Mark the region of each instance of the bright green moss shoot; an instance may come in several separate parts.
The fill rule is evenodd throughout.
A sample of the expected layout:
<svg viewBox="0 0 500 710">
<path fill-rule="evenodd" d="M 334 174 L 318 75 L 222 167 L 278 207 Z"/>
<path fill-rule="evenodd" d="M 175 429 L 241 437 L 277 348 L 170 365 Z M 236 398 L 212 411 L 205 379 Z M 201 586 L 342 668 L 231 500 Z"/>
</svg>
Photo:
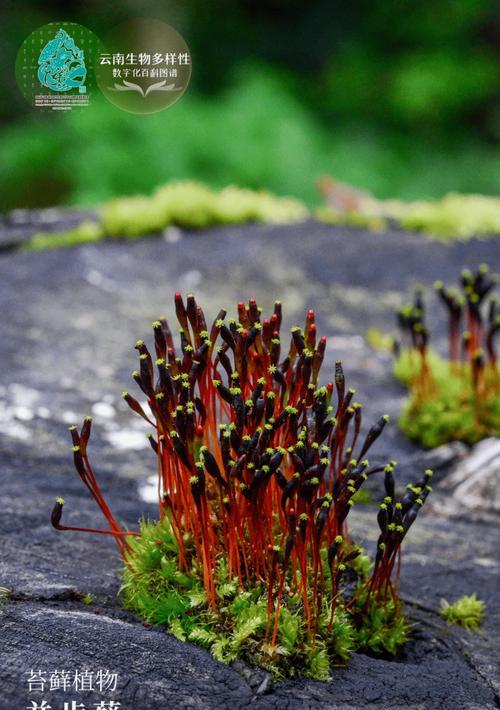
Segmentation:
<svg viewBox="0 0 500 710">
<path fill-rule="evenodd" d="M 485 603 L 477 598 L 476 592 L 469 596 L 466 595 L 450 605 L 445 599 L 441 599 L 441 605 L 440 614 L 447 620 L 449 624 L 458 624 L 471 631 L 477 631 L 484 620 L 485 607 Z"/>
</svg>

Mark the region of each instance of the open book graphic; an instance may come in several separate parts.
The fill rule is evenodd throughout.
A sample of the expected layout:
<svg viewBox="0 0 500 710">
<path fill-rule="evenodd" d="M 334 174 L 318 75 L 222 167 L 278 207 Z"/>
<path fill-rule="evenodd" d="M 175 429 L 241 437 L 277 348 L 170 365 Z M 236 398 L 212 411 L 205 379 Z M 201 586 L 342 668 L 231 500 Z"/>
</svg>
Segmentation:
<svg viewBox="0 0 500 710">
<path fill-rule="evenodd" d="M 134 91 L 140 94 L 145 98 L 151 93 L 159 91 L 177 91 L 181 90 L 181 87 L 176 87 L 174 83 L 166 84 L 166 80 L 152 84 L 144 90 L 140 85 L 123 79 L 123 84 L 114 83 L 114 87 L 109 87 L 109 91 Z"/>
</svg>

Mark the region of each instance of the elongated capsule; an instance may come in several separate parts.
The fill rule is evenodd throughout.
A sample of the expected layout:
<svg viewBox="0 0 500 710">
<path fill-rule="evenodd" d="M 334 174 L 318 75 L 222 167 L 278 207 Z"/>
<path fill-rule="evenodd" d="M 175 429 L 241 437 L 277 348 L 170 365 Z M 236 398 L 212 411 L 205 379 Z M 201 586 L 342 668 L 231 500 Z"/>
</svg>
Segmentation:
<svg viewBox="0 0 500 710">
<path fill-rule="evenodd" d="M 149 419 L 141 406 L 137 400 L 128 393 L 127 391 L 122 392 L 122 397 L 127 404 L 134 412 L 138 414 L 147 421 L 149 421 Z"/>
<path fill-rule="evenodd" d="M 82 451 L 82 455 L 86 455 L 86 448 L 90 437 L 92 424 L 92 417 L 87 415 L 84 419 L 80 434 L 80 446 Z"/>
<path fill-rule="evenodd" d="M 182 295 L 177 291 L 174 296 L 175 308 L 176 315 L 179 323 L 182 329 L 186 334 L 186 338 L 190 341 L 190 337 L 189 333 L 187 312 L 183 302 Z"/>
<path fill-rule="evenodd" d="M 302 333 L 301 329 L 297 327 L 293 327 L 291 331 L 293 342 L 295 346 L 297 353 L 301 355 L 305 347 L 305 342 Z"/>
<path fill-rule="evenodd" d="M 153 321 L 152 327 L 153 327 L 155 347 L 156 357 L 164 359 L 166 355 L 167 344 L 164 331 L 162 325 L 161 321 Z"/>
<path fill-rule="evenodd" d="M 78 432 L 77 427 L 73 425 L 67 428 L 70 433 L 71 437 L 73 446 L 80 447 L 80 436 Z"/>
<path fill-rule="evenodd" d="M 375 425 L 373 425 L 366 436 L 364 443 L 358 457 L 359 459 L 363 458 L 369 449 L 377 439 L 378 439 L 389 420 L 389 415 L 383 415 Z"/>
<path fill-rule="evenodd" d="M 151 447 L 155 454 L 158 454 L 158 443 L 155 438 L 150 432 L 147 436 L 149 442 Z"/>
<path fill-rule="evenodd" d="M 52 510 L 51 517 L 51 523 L 54 528 L 59 529 L 62 516 L 63 507 L 64 503 L 64 499 L 59 497 L 55 500 L 55 504 Z"/>
<path fill-rule="evenodd" d="M 220 471 L 219 467 L 215 458 L 211 452 L 204 447 L 201 452 L 202 458 L 205 468 L 209 474 L 219 482 L 223 487 L 227 487 L 227 484 Z"/>
<path fill-rule="evenodd" d="M 282 305 L 280 301 L 275 301 L 273 314 L 272 318 L 275 319 L 276 326 L 275 330 L 279 331 L 281 327 L 282 319 Z"/>
<path fill-rule="evenodd" d="M 337 538 L 328 546 L 328 564 L 331 569 L 332 567 L 340 547 L 342 540 L 339 541 Z"/>
<path fill-rule="evenodd" d="M 388 511 L 387 508 L 387 504 L 382 503 L 378 512 L 377 517 L 377 521 L 380 529 L 382 533 L 386 532 L 389 521 Z"/>
<path fill-rule="evenodd" d="M 339 402 L 342 402 L 343 400 L 345 388 L 345 378 L 341 361 L 337 360 L 335 364 L 335 374 L 334 379 L 337 390 Z"/>
<path fill-rule="evenodd" d="M 174 344 L 171 330 L 168 323 L 167 319 L 163 316 L 158 320 L 160 320 L 167 347 L 168 348 L 174 348 Z"/>
</svg>

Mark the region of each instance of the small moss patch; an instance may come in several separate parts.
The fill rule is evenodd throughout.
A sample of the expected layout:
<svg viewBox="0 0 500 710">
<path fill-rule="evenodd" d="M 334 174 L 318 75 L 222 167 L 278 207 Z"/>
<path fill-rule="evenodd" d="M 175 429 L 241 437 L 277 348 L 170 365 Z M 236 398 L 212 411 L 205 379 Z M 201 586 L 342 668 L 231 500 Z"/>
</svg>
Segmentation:
<svg viewBox="0 0 500 710">
<path fill-rule="evenodd" d="M 469 630 L 473 631 L 477 631 L 484 620 L 485 608 L 485 603 L 477 598 L 476 592 L 469 596 L 466 595 L 451 604 L 443 598 L 441 604 L 440 614 L 447 620 L 449 624 L 455 624 L 460 625 Z"/>
<path fill-rule="evenodd" d="M 403 341 L 396 346 L 397 357 L 394 370 L 397 378 L 408 388 L 410 396 L 400 420 L 400 426 L 409 437 L 430 448 L 456 439 L 473 445 L 482 438 L 500 435 L 500 372 L 495 342 L 500 328 L 500 316 L 493 291 L 499 279 L 498 275 L 490 273 L 488 265 L 482 263 L 474 273 L 466 269 L 462 273 L 460 279 L 461 290 L 445 287 L 441 280 L 435 283 L 434 288 L 448 315 L 449 358 L 445 359 L 429 348 L 430 335 L 425 318 L 426 307 L 423 289 L 416 290 L 413 303 L 397 309 L 397 318 Z"/>
<path fill-rule="evenodd" d="M 409 204 L 399 218 L 400 225 L 405 229 L 425 232 L 445 240 L 460 238 L 465 239 L 475 235 L 500 234 L 500 198 L 489 197 L 478 195 L 470 195 L 450 194 L 437 201 Z"/>
<path fill-rule="evenodd" d="M 460 239 L 464 240 L 475 236 L 500 234 L 500 198 L 469 194 L 459 194 L 449 193 L 439 200 L 407 202 L 396 200 L 378 200 L 371 196 L 361 199 L 357 212 L 343 212 L 327 207 L 318 208 L 314 213 L 317 220 L 332 224 L 366 228 L 376 231 L 386 230 L 390 221 L 405 230 L 422 232 L 431 237 L 446 241 Z"/>
<path fill-rule="evenodd" d="M 74 246 L 81 244 L 96 242 L 104 238 L 105 234 L 102 225 L 95 221 L 85 220 L 73 228 L 65 231 L 59 232 L 44 233 L 44 232 L 34 234 L 23 246 L 23 250 L 34 251 L 42 251 L 61 247 Z"/>
<path fill-rule="evenodd" d="M 500 397 L 498 393 L 498 372 L 496 368 L 485 365 L 483 394 L 478 396 L 471 379 L 468 364 L 454 365 L 434 352 L 427 353 L 426 364 L 426 373 L 427 386 L 422 394 L 422 362 L 419 354 L 411 351 L 403 351 L 393 366 L 396 378 L 410 390 L 410 397 L 399 420 L 399 425 L 409 438 L 420 443 L 427 448 L 433 448 L 445 443 L 455 440 L 473 444 L 489 436 L 498 436 L 500 432 Z"/>
</svg>

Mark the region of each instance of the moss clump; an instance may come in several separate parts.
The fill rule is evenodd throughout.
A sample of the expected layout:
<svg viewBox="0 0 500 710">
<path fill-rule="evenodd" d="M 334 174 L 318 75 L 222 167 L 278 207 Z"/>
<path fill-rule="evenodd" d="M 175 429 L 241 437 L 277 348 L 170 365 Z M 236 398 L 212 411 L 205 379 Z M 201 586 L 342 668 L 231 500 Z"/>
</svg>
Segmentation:
<svg viewBox="0 0 500 710">
<path fill-rule="evenodd" d="M 483 264 L 473 273 L 465 269 L 461 276 L 462 293 L 453 288 L 446 288 L 442 282 L 436 282 L 435 289 L 448 313 L 449 358 L 445 359 L 428 348 L 429 332 L 425 323 L 425 307 L 423 293 L 419 288 L 412 304 L 400 308 L 397 313 L 398 324 L 402 332 L 403 342 L 395 348 L 397 356 L 394 368 L 395 375 L 409 390 L 410 396 L 400 420 L 400 426 L 409 437 L 430 448 L 456 439 L 473 445 L 482 438 L 500 435 L 500 373 L 494 341 L 500 329 L 500 317 L 497 312 L 497 303 L 492 292 L 498 280 L 497 275 L 490 275 L 488 266 Z"/>
<path fill-rule="evenodd" d="M 366 228 L 375 231 L 386 230 L 390 221 L 406 230 L 422 232 L 429 236 L 447 241 L 458 239 L 468 239 L 475 236 L 500 234 L 500 198 L 469 194 L 448 194 L 439 200 L 407 202 L 396 200 L 379 200 L 370 195 L 359 195 L 354 188 L 350 188 L 356 193 L 358 206 L 356 211 L 341 211 L 328 207 L 317 208 L 314 215 L 320 221 L 332 224 Z"/>
<path fill-rule="evenodd" d="M 446 240 L 457 238 L 465 239 L 477 235 L 494 235 L 500 233 L 500 198 L 489 197 L 478 195 L 461 195 L 452 193 L 437 201 L 408 204 L 399 217 L 399 223 L 404 229 L 422 231 Z"/>
<path fill-rule="evenodd" d="M 61 232 L 45 233 L 38 233 L 34 235 L 23 245 L 23 249 L 29 251 L 42 251 L 61 247 L 74 246 L 81 244 L 99 241 L 104 237 L 104 231 L 101 225 L 95 221 L 85 220 L 72 229 Z"/>
<path fill-rule="evenodd" d="M 375 350 L 382 352 L 392 352 L 394 349 L 394 338 L 390 335 L 384 333 L 379 329 L 375 327 L 371 327 L 366 330 L 365 335 L 365 339 L 369 346 Z"/>
<path fill-rule="evenodd" d="M 199 183 L 188 181 L 169 184 L 160 188 L 150 197 L 119 198 L 106 203 L 101 210 L 102 226 L 107 237 L 136 237 L 146 234 L 160 231 L 171 225 L 194 229 L 223 224 L 235 224 L 252 221 L 285 223 L 300 221 L 308 217 L 308 211 L 301 202 L 290 198 L 280 198 L 263 191 L 255 191 L 231 187 L 217 192 Z"/>
<path fill-rule="evenodd" d="M 293 223 L 307 219 L 311 213 L 304 203 L 294 198 L 276 196 L 266 191 L 245 189 L 233 186 L 217 191 L 195 181 L 179 181 L 160 187 L 150 196 L 135 196 L 116 198 L 105 203 L 99 208 L 100 222 L 85 221 L 73 229 L 57 233 L 37 233 L 23 245 L 23 249 L 35 251 L 81 244 L 115 237 L 135 238 L 160 232 L 173 225 L 189 229 L 199 229 L 220 225 L 253 222 L 276 223 Z M 357 211 L 340 211 L 327 206 L 316 208 L 312 214 L 317 220 L 329 224 L 370 230 L 376 232 L 386 231 L 391 219 L 405 229 L 421 231 L 440 238 L 468 238 L 475 235 L 491 235 L 500 233 L 500 199 L 473 195 L 457 195 L 451 194 L 439 201 L 406 203 L 394 200 L 380 201 L 370 196 L 363 201 Z"/>
<path fill-rule="evenodd" d="M 460 625 L 469 630 L 473 631 L 477 631 L 484 620 L 485 608 L 485 603 L 477 598 L 476 592 L 469 596 L 466 595 L 451 604 L 443 598 L 441 602 L 440 614 L 447 620 L 449 624 L 455 624 Z"/>
<path fill-rule="evenodd" d="M 404 616 L 400 614 L 396 606 L 392 600 L 388 600 L 384 605 L 377 605 L 370 602 L 367 612 L 363 615 L 361 625 L 358 631 L 357 638 L 360 648 L 378 653 L 388 653 L 395 655 L 408 640 L 410 635 L 410 626 Z"/>
<path fill-rule="evenodd" d="M 397 359 L 394 366 L 394 373 L 398 380 L 410 390 L 410 397 L 399 420 L 399 426 L 409 438 L 420 443 L 427 448 L 433 448 L 451 441 L 462 441 L 469 444 L 473 444 L 489 436 L 498 436 L 500 432 L 500 397 L 498 393 L 498 373 L 492 367 L 486 367 L 484 374 L 484 396 L 478 398 L 468 371 L 468 366 L 464 364 L 458 367 L 433 352 L 428 352 L 426 361 L 428 386 L 423 396 L 420 388 L 422 377 L 422 363 L 418 353 L 403 351 Z"/>
<path fill-rule="evenodd" d="M 105 203 L 100 209 L 100 222 L 85 221 L 73 229 L 56 233 L 37 233 L 22 246 L 26 250 L 35 251 L 81 244 L 114 237 L 136 238 L 149 234 L 160 232 L 170 226 L 174 225 L 190 229 L 200 229 L 216 225 L 237 224 L 248 222 L 281 223 L 291 223 L 304 220 L 310 215 L 303 203 L 293 198 L 276 196 L 266 191 L 256 191 L 230 186 L 217 192 L 194 180 L 171 183 L 156 190 L 151 197 L 142 196 L 118 198 Z"/>
</svg>

